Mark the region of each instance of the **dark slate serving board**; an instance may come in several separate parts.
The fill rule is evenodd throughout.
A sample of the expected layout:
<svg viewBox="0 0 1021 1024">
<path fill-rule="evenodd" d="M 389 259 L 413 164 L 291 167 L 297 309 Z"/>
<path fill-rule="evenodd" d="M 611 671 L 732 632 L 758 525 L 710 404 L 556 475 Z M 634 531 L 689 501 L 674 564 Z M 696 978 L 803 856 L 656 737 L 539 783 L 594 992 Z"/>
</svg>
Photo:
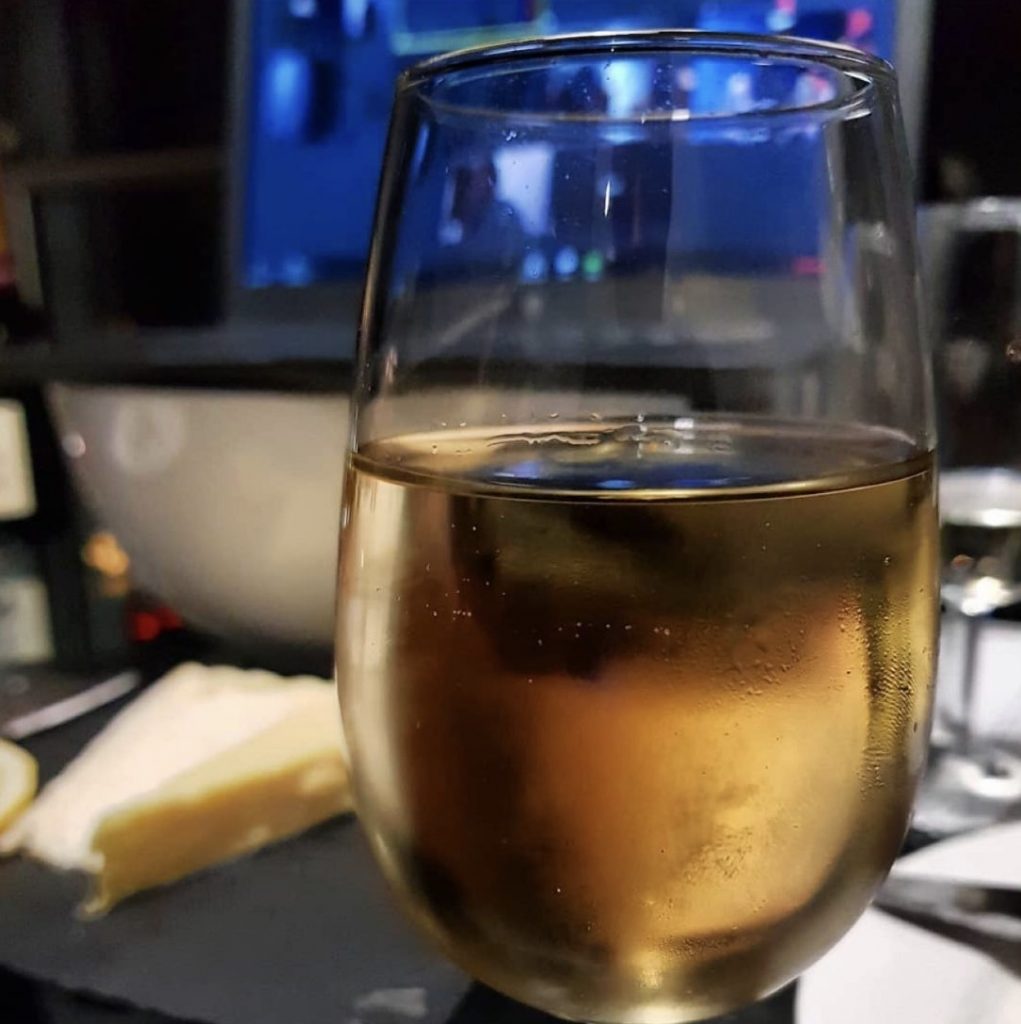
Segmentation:
<svg viewBox="0 0 1021 1024">
<path fill-rule="evenodd" d="M 469 988 L 468 979 L 421 943 L 392 906 L 354 820 L 350 817 L 325 824 L 301 837 L 168 888 L 133 898 L 99 921 L 81 922 L 73 914 L 84 888 L 82 877 L 62 875 L 22 859 L 0 863 L 0 963 L 9 969 L 66 988 L 124 1001 L 173 1016 L 213 1024 L 328 1024 L 446 1021 Z M 108 709 L 25 744 L 38 756 L 44 779 L 55 773 L 113 714 Z"/>
<path fill-rule="evenodd" d="M 429 949 L 409 927 L 391 903 L 355 821 L 351 817 L 326 824 L 302 836 L 164 889 L 134 897 L 98 921 L 82 922 L 73 915 L 85 887 L 83 878 L 59 874 L 22 859 L 0 862 L 0 967 L 48 984 L 204 1024 L 553 1024 L 553 1019 L 475 984 Z M 52 777 L 120 708 L 117 704 L 26 743 L 39 760 L 42 780 Z M 794 1024 L 793 996 L 790 988 L 765 1003 L 724 1019 L 731 1024 Z"/>
</svg>

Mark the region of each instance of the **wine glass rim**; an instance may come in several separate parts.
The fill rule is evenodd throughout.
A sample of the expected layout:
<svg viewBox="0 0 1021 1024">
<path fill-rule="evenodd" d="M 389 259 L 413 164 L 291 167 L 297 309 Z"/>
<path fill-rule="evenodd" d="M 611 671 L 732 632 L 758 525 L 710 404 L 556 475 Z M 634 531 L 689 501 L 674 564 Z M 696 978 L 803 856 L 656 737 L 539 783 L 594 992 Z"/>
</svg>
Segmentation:
<svg viewBox="0 0 1021 1024">
<path fill-rule="evenodd" d="M 430 57 L 407 68 L 398 78 L 397 93 L 416 92 L 432 106 L 454 113 L 510 121 L 622 123 L 627 124 L 655 122 L 746 121 L 759 119 L 829 117 L 835 114 L 850 118 L 870 110 L 873 91 L 877 82 L 894 83 L 895 71 L 889 62 L 851 46 L 782 35 L 761 35 L 698 30 L 660 29 L 656 30 L 613 30 L 518 39 L 456 50 Z M 683 111 L 667 109 L 622 115 L 597 112 L 514 110 L 469 106 L 425 95 L 422 87 L 445 76 L 515 65 L 525 69 L 559 57 L 637 57 L 659 53 L 769 61 L 830 71 L 855 84 L 852 92 L 825 100 L 723 112 Z"/>
</svg>

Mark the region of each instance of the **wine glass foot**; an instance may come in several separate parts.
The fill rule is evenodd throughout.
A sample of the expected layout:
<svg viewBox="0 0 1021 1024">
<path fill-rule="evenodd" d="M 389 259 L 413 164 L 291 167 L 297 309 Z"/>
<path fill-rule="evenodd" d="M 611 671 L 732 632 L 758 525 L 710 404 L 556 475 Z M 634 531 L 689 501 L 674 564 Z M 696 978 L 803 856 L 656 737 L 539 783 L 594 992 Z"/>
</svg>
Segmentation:
<svg viewBox="0 0 1021 1024">
<path fill-rule="evenodd" d="M 935 836 L 951 835 L 980 828 L 1021 815 L 1021 759 L 1004 751 L 984 750 L 969 756 L 949 752 L 936 757 L 922 784 L 916 803 L 914 821 L 915 828 Z"/>
</svg>

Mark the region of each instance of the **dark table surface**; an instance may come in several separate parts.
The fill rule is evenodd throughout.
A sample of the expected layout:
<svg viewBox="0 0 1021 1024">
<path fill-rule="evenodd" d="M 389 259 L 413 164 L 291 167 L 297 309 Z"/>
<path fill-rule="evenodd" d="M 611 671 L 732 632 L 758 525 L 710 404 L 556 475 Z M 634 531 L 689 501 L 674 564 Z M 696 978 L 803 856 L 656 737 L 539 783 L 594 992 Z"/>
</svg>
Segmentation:
<svg viewBox="0 0 1021 1024">
<path fill-rule="evenodd" d="M 476 985 L 422 943 L 391 904 L 353 818 L 329 822 L 303 836 L 168 888 L 135 897 L 101 920 L 84 922 L 73 915 L 84 881 L 18 858 L 0 865 L 0 1020 L 28 1024 L 156 1024 L 165 1020 L 225 1024 L 534 1024 L 550 1018 Z M 43 780 L 53 776 L 118 709 L 115 705 L 26 742 L 39 761 Z M 724 1018 L 731 1024 L 794 1024 L 792 987 L 755 1008 Z"/>
</svg>

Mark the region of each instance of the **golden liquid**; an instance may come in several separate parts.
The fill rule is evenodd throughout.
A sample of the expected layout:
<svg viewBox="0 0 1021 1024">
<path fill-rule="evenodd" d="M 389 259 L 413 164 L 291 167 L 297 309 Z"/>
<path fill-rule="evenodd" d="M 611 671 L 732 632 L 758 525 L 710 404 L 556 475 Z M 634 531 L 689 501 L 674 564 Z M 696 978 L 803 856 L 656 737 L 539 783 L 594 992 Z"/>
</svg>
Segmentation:
<svg viewBox="0 0 1021 1024">
<path fill-rule="evenodd" d="M 937 532 L 930 459 L 890 432 L 686 421 L 676 424 L 566 425 L 553 433 L 460 431 L 379 442 L 353 457 L 345 493 L 338 650 L 341 695 L 361 817 L 384 870 L 413 916 L 457 963 L 498 990 L 563 1017 L 617 1023 L 698 1020 L 759 998 L 793 978 L 839 937 L 862 910 L 899 848 L 925 749 L 936 630 Z"/>
</svg>

